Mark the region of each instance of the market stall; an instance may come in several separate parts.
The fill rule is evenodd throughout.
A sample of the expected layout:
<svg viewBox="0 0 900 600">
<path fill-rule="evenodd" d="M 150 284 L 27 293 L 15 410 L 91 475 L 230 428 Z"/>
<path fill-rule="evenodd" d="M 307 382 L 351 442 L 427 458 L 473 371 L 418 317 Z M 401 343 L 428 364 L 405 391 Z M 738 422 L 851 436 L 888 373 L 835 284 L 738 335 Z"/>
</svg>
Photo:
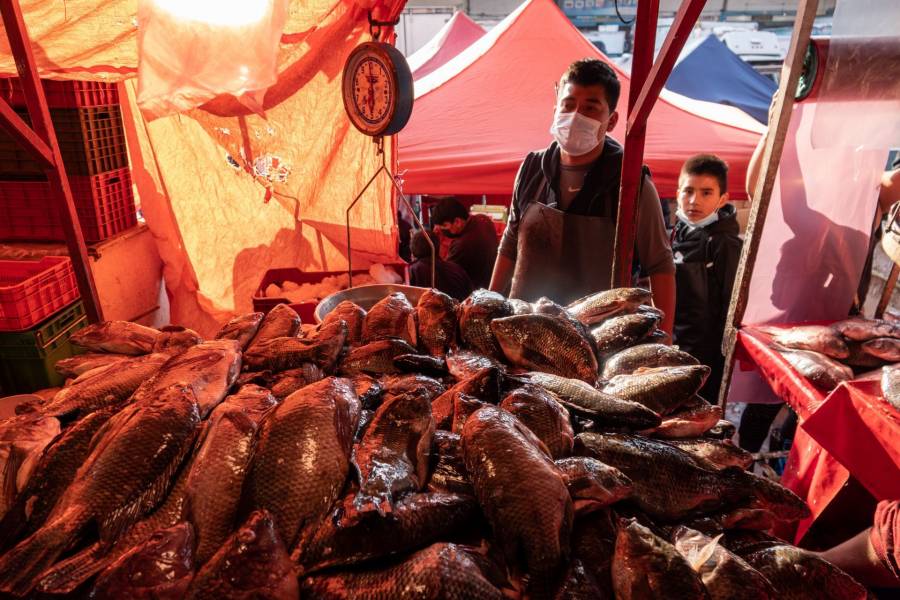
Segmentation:
<svg viewBox="0 0 900 600">
<path fill-rule="evenodd" d="M 463 12 L 457 11 L 453 15 L 435 36 L 408 58 L 410 69 L 415 79 L 421 79 L 447 62 L 484 35 L 484 29 Z"/>
</svg>

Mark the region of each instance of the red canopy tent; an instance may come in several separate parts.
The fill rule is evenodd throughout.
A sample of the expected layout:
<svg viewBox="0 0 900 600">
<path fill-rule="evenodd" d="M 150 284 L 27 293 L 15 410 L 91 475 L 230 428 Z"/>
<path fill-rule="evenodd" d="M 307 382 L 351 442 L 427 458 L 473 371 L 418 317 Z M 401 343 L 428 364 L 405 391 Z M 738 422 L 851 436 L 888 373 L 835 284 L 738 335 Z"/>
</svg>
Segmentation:
<svg viewBox="0 0 900 600">
<path fill-rule="evenodd" d="M 412 194 L 510 194 L 518 167 L 527 153 L 550 144 L 549 128 L 554 104 L 554 84 L 572 61 L 591 55 L 612 63 L 573 26 L 551 0 L 528 0 L 501 23 L 446 64 L 416 82 L 416 99 L 411 120 L 399 137 L 399 170 L 404 180 L 404 192 Z M 731 165 L 730 191 L 734 199 L 746 198 L 743 185 L 747 163 L 762 129 L 756 121 L 731 107 L 691 100 L 668 92 L 663 92 L 649 119 L 644 160 L 651 169 L 661 196 L 674 198 L 680 166 L 687 157 L 700 152 L 714 152 Z M 630 79 L 613 64 L 623 85 L 618 109 L 625 111 Z M 613 134 L 624 138 L 624 117 Z"/>
<path fill-rule="evenodd" d="M 459 54 L 463 50 L 479 39 L 485 34 L 485 30 L 464 13 L 457 11 L 437 34 L 423 46 L 407 59 L 414 78 L 419 79 L 431 73 Z"/>
</svg>

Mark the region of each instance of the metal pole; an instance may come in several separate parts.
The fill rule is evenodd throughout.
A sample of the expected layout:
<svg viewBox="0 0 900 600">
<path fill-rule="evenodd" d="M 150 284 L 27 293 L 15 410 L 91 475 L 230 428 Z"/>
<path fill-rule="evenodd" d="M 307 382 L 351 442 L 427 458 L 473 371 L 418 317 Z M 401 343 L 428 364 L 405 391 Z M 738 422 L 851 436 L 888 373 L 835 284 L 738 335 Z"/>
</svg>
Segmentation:
<svg viewBox="0 0 900 600">
<path fill-rule="evenodd" d="M 885 283 L 879 302 L 875 311 L 874 318 L 881 319 L 889 303 L 899 277 L 900 277 L 900 266 L 896 263 L 892 262 L 892 267 L 886 282 Z"/>
</svg>

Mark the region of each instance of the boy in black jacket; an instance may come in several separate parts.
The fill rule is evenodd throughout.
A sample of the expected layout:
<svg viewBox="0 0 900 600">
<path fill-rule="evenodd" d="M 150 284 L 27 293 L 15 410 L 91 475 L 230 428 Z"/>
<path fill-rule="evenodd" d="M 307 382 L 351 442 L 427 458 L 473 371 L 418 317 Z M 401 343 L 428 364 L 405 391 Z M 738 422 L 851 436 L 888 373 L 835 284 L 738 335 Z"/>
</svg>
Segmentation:
<svg viewBox="0 0 900 600">
<path fill-rule="evenodd" d="M 724 364 L 721 346 L 731 294 L 742 245 L 734 206 L 728 203 L 727 182 L 727 164 L 717 156 L 702 154 L 691 157 L 682 168 L 679 180 L 677 222 L 675 226 L 672 248 L 676 267 L 676 302 L 674 332 L 674 342 L 712 369 L 710 376 L 699 394 L 712 403 L 717 402 Z"/>
</svg>

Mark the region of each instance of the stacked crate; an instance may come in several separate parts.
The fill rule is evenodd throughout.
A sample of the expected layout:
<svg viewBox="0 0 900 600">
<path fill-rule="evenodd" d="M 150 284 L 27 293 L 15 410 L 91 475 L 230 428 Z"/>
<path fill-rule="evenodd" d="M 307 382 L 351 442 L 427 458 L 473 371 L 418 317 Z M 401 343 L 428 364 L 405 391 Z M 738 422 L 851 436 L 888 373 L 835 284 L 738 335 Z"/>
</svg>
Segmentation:
<svg viewBox="0 0 900 600">
<path fill-rule="evenodd" d="M 61 153 L 72 191 L 75 206 L 87 243 L 100 242 L 137 224 L 124 130 L 117 88 L 114 83 L 46 80 L 43 84 Z M 4 132 L 0 131 L 0 240 L 45 241 L 63 240 L 65 236 L 58 206 L 41 165 Z M 30 121 L 19 81 L 14 78 L 0 79 L 0 96 L 7 101 L 26 122 Z"/>
</svg>

